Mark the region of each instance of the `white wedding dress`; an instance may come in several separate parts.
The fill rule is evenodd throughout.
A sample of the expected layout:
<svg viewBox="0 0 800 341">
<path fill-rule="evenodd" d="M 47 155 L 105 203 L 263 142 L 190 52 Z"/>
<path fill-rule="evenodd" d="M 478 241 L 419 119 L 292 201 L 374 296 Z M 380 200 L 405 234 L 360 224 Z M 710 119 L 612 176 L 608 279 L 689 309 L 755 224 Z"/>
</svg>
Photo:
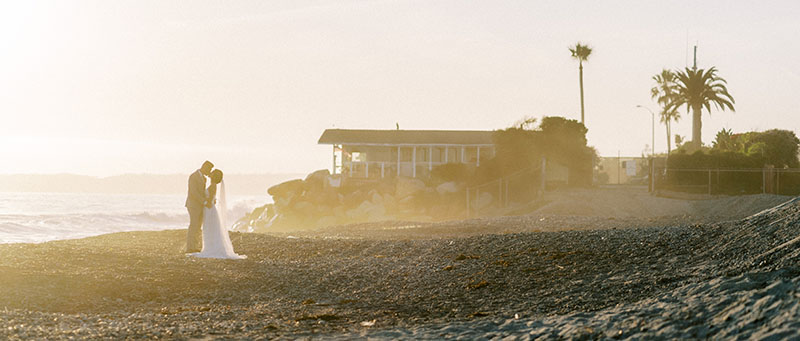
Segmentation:
<svg viewBox="0 0 800 341">
<path fill-rule="evenodd" d="M 247 255 L 240 255 L 235 253 L 227 230 L 224 223 L 224 213 L 222 218 L 217 209 L 217 203 L 210 208 L 206 207 L 204 209 L 202 232 L 203 245 L 202 252 L 189 254 L 194 257 L 207 258 L 236 259 L 245 259 Z M 224 181 L 221 185 L 219 205 L 224 212 L 226 211 L 225 198 Z M 208 189 L 205 194 L 208 196 Z"/>
</svg>

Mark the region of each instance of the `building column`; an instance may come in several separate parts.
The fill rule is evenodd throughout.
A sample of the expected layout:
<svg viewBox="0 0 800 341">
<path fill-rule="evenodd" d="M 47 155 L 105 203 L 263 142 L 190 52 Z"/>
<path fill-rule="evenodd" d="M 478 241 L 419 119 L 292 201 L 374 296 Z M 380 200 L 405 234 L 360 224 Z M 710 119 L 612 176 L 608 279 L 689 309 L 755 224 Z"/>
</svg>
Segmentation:
<svg viewBox="0 0 800 341">
<path fill-rule="evenodd" d="M 412 156 L 412 177 L 415 178 L 416 178 L 416 153 L 417 147 L 415 146 L 413 147 Z"/>
<path fill-rule="evenodd" d="M 445 159 L 444 164 L 449 163 L 449 156 L 448 154 L 449 150 L 449 146 L 446 146 L 445 149 Z"/>
<path fill-rule="evenodd" d="M 476 166 L 479 167 L 480 165 L 480 146 L 476 146 L 477 153 L 477 157 Z"/>
<path fill-rule="evenodd" d="M 429 157 L 429 171 L 433 170 L 432 169 L 432 153 L 433 147 L 431 146 L 429 146 L 428 159 Z"/>
<path fill-rule="evenodd" d="M 461 152 L 460 155 L 461 153 L 460 159 L 461 163 L 465 163 L 465 147 L 462 146 L 461 148 Z"/>
<path fill-rule="evenodd" d="M 332 146 L 332 156 L 333 161 L 331 174 L 336 174 L 336 156 L 335 152 L 336 150 L 336 146 L 334 143 Z"/>
<path fill-rule="evenodd" d="M 369 178 L 369 162 L 365 162 L 365 177 L 368 178 Z"/>
<path fill-rule="evenodd" d="M 385 176 L 385 162 L 381 162 L 381 178 L 383 179 Z"/>
<path fill-rule="evenodd" d="M 400 167 L 401 169 L 401 148 L 399 145 L 397 148 L 397 166 L 396 164 L 397 172 L 397 173 L 398 178 L 401 174 Z"/>
</svg>

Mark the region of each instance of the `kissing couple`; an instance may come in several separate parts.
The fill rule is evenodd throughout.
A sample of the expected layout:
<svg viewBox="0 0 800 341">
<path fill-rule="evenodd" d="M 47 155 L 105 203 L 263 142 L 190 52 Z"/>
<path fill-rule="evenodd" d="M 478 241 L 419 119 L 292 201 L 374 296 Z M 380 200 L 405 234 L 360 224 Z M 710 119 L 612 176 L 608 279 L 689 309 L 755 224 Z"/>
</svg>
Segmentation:
<svg viewBox="0 0 800 341">
<path fill-rule="evenodd" d="M 217 185 L 221 183 L 220 203 L 223 217 L 226 212 L 225 197 L 225 190 L 222 171 L 214 168 L 214 164 L 209 161 L 205 161 L 200 168 L 190 175 L 188 181 L 188 193 L 185 205 L 188 211 L 190 219 L 187 236 L 186 252 L 191 256 L 205 258 L 243 259 L 247 256 L 235 254 L 226 226 L 221 222 L 220 213 L 217 209 Z M 210 177 L 210 184 L 206 189 L 206 177 Z"/>
</svg>

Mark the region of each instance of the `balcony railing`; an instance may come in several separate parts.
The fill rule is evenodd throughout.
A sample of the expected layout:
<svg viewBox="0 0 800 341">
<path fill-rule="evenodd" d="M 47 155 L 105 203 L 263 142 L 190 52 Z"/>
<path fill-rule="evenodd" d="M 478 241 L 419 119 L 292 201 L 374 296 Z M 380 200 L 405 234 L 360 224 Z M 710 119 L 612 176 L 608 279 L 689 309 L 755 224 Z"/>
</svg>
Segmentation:
<svg viewBox="0 0 800 341">
<path fill-rule="evenodd" d="M 449 162 L 421 161 L 416 162 L 410 161 L 393 162 L 391 161 L 344 161 L 342 167 L 343 174 L 347 177 L 353 178 L 376 179 L 398 176 L 415 177 L 425 177 L 429 176 L 430 172 L 434 167 L 446 164 Z M 474 162 L 464 164 L 475 164 Z"/>
</svg>

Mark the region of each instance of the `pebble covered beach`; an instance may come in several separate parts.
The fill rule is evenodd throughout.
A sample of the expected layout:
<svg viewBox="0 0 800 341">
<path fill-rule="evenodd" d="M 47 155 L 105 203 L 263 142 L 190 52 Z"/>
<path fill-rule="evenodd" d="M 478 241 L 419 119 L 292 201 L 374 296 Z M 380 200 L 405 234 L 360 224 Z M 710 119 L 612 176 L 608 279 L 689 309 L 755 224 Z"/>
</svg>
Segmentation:
<svg viewBox="0 0 800 341">
<path fill-rule="evenodd" d="M 236 251 L 249 257 L 240 261 L 189 258 L 182 253 L 185 231 L 129 232 L 37 244 L 0 244 L 0 339 L 222 338 L 227 339 L 319 338 L 330 339 L 376 338 L 384 339 L 495 338 L 531 339 L 572 338 L 797 338 L 800 327 L 800 206 L 796 200 L 745 218 L 719 222 L 676 217 L 611 219 L 604 217 L 534 215 L 487 218 L 437 224 L 381 223 L 338 227 L 298 234 L 230 233 Z"/>
</svg>

